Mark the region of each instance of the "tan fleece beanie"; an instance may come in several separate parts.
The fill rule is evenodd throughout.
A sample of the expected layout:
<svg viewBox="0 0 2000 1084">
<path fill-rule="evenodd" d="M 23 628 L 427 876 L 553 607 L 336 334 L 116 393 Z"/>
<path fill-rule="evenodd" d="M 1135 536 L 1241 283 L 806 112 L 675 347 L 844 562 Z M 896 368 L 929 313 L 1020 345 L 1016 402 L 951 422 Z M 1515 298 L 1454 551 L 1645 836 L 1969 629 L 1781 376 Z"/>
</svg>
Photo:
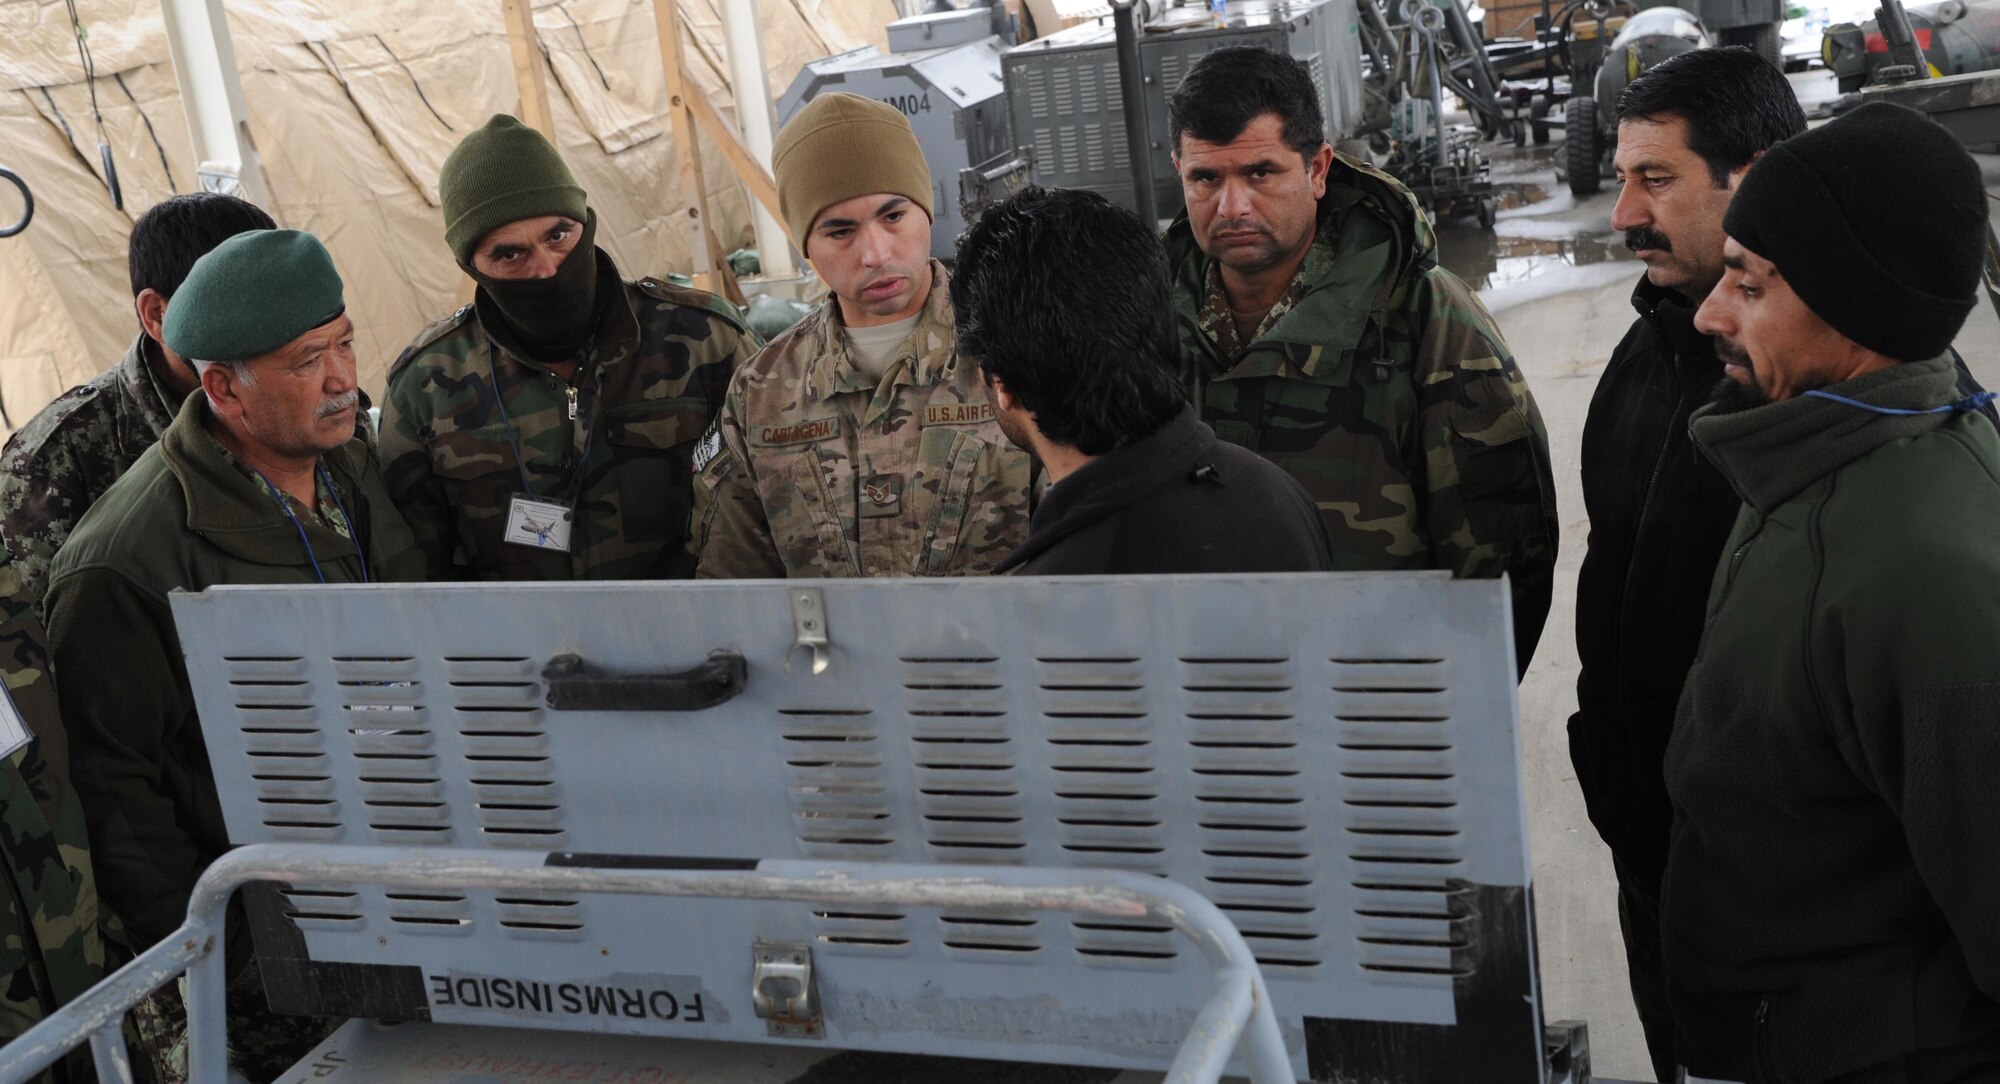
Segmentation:
<svg viewBox="0 0 2000 1084">
<path fill-rule="evenodd" d="M 812 225 L 824 209 L 847 200 L 879 192 L 906 196 L 935 221 L 934 196 L 930 171 L 906 116 L 891 105 L 846 92 L 835 92 L 817 97 L 797 113 L 779 132 L 773 148 L 773 166 L 781 211 L 802 251 L 806 250 Z"/>
</svg>

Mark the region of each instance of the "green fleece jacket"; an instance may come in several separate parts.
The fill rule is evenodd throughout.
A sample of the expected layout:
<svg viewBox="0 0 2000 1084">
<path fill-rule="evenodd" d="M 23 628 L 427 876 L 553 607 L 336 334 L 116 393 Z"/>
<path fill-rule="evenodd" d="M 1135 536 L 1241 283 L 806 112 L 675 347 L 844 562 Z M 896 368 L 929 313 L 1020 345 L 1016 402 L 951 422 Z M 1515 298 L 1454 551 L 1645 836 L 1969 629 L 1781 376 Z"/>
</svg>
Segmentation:
<svg viewBox="0 0 2000 1084">
<path fill-rule="evenodd" d="M 85 808 L 102 899 L 126 924 L 138 950 L 178 928 L 197 876 L 229 845 L 167 595 L 223 584 L 316 584 L 313 558 L 328 583 L 361 583 L 364 570 L 355 544 L 310 516 L 299 517 L 312 557 L 293 522 L 270 493 L 235 467 L 207 428 L 208 400 L 200 392 L 189 397 L 164 435 L 91 508 L 54 560 L 46 610 L 62 713 L 71 740 L 73 781 Z M 367 570 L 375 582 L 422 580 L 423 557 L 384 486 L 379 465 L 362 438 L 321 458 L 366 547 Z"/>
<path fill-rule="evenodd" d="M 1971 413 L 1887 415 L 1827 399 L 1801 397 L 1737 413 L 1698 412 L 1691 433 L 1745 501 L 1711 592 L 1707 631 L 1685 687 L 1664 768 L 1676 814 L 1662 899 L 1662 936 L 1681 1061 L 1698 1076 L 1757 1082 L 1923 1083 L 2000 1079 L 2000 474 L 2000 436 Z M 1918 410 L 1950 403 L 1959 396 L 1949 356 L 1868 374 L 1825 390 L 1874 406 Z"/>
</svg>

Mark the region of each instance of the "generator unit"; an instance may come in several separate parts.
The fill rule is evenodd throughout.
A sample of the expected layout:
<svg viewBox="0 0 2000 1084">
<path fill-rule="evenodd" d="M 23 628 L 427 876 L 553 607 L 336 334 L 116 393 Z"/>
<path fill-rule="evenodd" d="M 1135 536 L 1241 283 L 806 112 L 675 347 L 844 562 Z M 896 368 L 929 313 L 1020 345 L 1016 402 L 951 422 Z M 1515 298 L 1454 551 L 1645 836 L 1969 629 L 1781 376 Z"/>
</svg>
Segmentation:
<svg viewBox="0 0 2000 1084">
<path fill-rule="evenodd" d="M 956 239 L 966 226 L 959 204 L 960 176 L 970 168 L 1013 150 L 1002 98 L 1001 57 L 1004 42 L 994 29 L 993 10 L 984 7 L 922 15 L 897 21 L 888 27 L 889 53 L 869 45 L 807 64 L 777 103 L 781 125 L 820 94 L 844 91 L 892 104 L 908 117 L 933 177 L 933 256 L 949 259 L 955 251 Z"/>
<path fill-rule="evenodd" d="M 1161 215 L 1175 215 L 1183 205 L 1182 191 L 1171 161 L 1167 100 L 1194 62 L 1206 53 L 1225 46 L 1254 45 L 1289 53 L 1306 64 L 1319 90 L 1329 141 L 1339 142 L 1359 126 L 1363 107 L 1358 17 L 1352 0 L 1231 0 L 1221 21 L 1206 6 L 1173 8 L 1145 28 L 1138 46 L 1146 90 L 1144 108 L 1156 205 Z M 1124 118 L 1113 26 L 1106 18 L 1009 49 L 1000 58 L 1013 141 L 1030 151 L 1036 182 L 1047 186 L 1090 189 L 1130 209 L 1136 206 Z"/>
</svg>

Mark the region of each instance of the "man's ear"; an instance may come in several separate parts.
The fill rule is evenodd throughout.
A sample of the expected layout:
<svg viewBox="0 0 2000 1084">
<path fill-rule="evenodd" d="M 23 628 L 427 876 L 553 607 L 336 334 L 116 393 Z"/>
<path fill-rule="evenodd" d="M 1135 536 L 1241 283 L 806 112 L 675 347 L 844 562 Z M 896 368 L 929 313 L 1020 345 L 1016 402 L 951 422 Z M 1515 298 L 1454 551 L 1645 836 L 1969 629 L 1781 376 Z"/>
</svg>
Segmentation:
<svg viewBox="0 0 2000 1084">
<path fill-rule="evenodd" d="M 1324 197 L 1335 155 L 1331 145 L 1323 142 L 1307 164 L 1311 190 L 1316 200 Z"/>
<path fill-rule="evenodd" d="M 238 391 L 238 380 L 232 367 L 224 364 L 213 364 L 200 367 L 200 378 L 202 390 L 206 393 L 211 410 L 219 416 L 232 420 L 240 420 L 245 412 L 245 405 Z"/>
<path fill-rule="evenodd" d="M 135 299 L 135 307 L 138 318 L 146 334 L 156 342 L 164 344 L 163 331 L 164 318 L 167 308 L 167 299 L 157 291 L 151 288 L 145 288 Z"/>
<path fill-rule="evenodd" d="M 996 412 L 1012 412 L 1018 409 L 1019 403 L 1007 388 L 1003 380 L 992 375 L 982 373 L 987 388 L 989 397 Z"/>
</svg>

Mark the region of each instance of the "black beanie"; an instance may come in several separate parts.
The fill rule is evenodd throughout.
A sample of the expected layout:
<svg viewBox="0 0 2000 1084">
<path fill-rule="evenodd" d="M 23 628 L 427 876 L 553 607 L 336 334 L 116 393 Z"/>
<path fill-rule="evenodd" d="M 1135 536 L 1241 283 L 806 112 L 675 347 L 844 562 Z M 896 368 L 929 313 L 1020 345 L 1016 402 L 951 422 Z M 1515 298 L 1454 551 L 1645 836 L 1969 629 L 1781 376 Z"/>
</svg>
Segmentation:
<svg viewBox="0 0 2000 1084">
<path fill-rule="evenodd" d="M 1985 254 L 1987 201 L 1980 169 L 1957 139 L 1925 115 L 1903 106 L 1877 101 L 1770 148 L 1749 169 L 1725 215 L 1724 230 L 1743 247 L 1774 264 L 1786 282 L 1816 315 L 1855 343 L 1900 361 L 1922 361 L 1945 352 L 1974 306 Z"/>
</svg>

